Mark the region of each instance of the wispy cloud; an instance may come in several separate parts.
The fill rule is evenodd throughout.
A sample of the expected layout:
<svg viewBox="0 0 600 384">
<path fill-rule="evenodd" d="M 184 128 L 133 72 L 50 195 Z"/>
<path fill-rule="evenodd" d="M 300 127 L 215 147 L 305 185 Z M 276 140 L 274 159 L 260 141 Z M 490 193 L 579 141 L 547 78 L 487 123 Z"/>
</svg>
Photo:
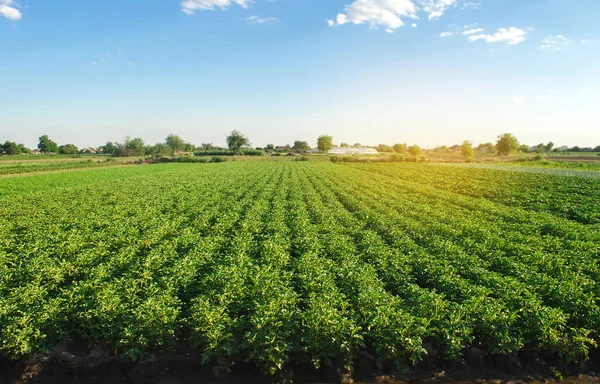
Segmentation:
<svg viewBox="0 0 600 384">
<path fill-rule="evenodd" d="M 545 50 L 558 51 L 563 49 L 570 44 L 570 40 L 562 35 L 558 35 L 554 36 L 550 36 L 545 38 L 543 43 L 539 47 Z"/>
<path fill-rule="evenodd" d="M 463 35 L 469 35 L 477 33 L 480 33 L 484 31 L 484 29 L 480 28 L 476 28 L 478 29 L 470 29 L 463 32 L 462 31 Z"/>
<path fill-rule="evenodd" d="M 0 0 L 0 15 L 8 19 L 13 21 L 17 21 L 22 18 L 22 14 L 17 8 L 17 6 L 14 0 Z"/>
<path fill-rule="evenodd" d="M 269 17 L 263 18 L 258 16 L 252 15 L 246 19 L 249 25 L 250 24 L 262 24 L 266 25 L 278 23 L 280 22 L 280 19 L 276 17 Z"/>
<path fill-rule="evenodd" d="M 488 34 L 484 34 L 470 35 L 469 38 L 470 41 L 484 40 L 489 43 L 500 42 L 506 42 L 511 45 L 517 44 L 525 40 L 525 36 L 527 32 L 518 28 L 514 27 L 507 28 L 500 28 L 496 33 L 492 35 Z"/>
<path fill-rule="evenodd" d="M 440 32 L 440 37 L 448 37 L 454 35 L 454 33 L 452 32 L 442 32 L 441 34 Z"/>
<path fill-rule="evenodd" d="M 468 1 L 464 1 L 461 5 L 461 9 L 479 9 L 481 5 L 482 4 L 478 2 Z"/>
<path fill-rule="evenodd" d="M 182 11 L 188 14 L 193 14 L 198 11 L 215 10 L 216 8 L 220 8 L 223 10 L 233 4 L 237 4 L 243 7 L 243 8 L 247 8 L 254 0 L 185 0 L 181 2 L 181 7 Z"/>
<path fill-rule="evenodd" d="M 347 24 L 368 24 L 371 28 L 376 27 L 384 27 L 387 32 L 393 31 L 405 25 L 405 19 L 419 19 L 419 13 L 425 13 L 430 21 L 443 16 L 448 9 L 457 5 L 457 0 L 355 0 L 350 4 L 345 6 L 343 13 L 339 13 L 335 19 L 327 21 L 329 26 L 337 26 Z M 414 28 L 416 24 L 411 23 Z"/>
</svg>

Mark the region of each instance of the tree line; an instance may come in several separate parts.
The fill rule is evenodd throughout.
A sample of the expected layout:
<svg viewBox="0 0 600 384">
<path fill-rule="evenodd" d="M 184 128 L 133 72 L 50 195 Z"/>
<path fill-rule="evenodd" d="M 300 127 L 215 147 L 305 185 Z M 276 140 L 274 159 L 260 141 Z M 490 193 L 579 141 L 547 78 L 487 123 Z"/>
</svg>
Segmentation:
<svg viewBox="0 0 600 384">
<path fill-rule="evenodd" d="M 593 147 L 557 147 L 551 141 L 546 144 L 541 143 L 535 146 L 521 144 L 513 134 L 506 133 L 498 135 L 496 143 L 489 142 L 480 144 L 475 148 L 472 142 L 467 140 L 460 144 L 450 146 L 442 145 L 429 150 L 425 150 L 416 144 L 397 143 L 392 145 L 380 144 L 373 146 L 378 152 L 386 152 L 416 156 L 421 156 L 423 152 L 444 154 L 445 153 L 460 153 L 467 159 L 473 158 L 476 153 L 490 155 L 507 156 L 518 152 L 523 153 L 542 153 L 574 152 L 578 153 L 595 152 L 600 152 L 600 145 Z M 128 137 L 122 142 L 108 142 L 96 148 L 94 152 L 120 157 L 145 156 L 172 156 L 178 153 L 187 153 L 229 150 L 240 156 L 244 148 L 251 149 L 250 139 L 237 130 L 233 130 L 226 138 L 227 147 L 216 146 L 211 143 L 202 143 L 199 147 L 174 134 L 169 134 L 164 141 L 149 146 L 141 137 Z M 80 149 L 74 144 L 59 145 L 47 135 L 42 135 L 39 139 L 37 150 L 42 153 L 72 155 L 85 152 L 88 148 Z M 264 147 L 256 147 L 255 150 L 262 150 L 268 153 L 277 152 L 306 152 L 312 149 L 307 141 L 297 141 L 292 145 L 277 146 L 270 144 Z M 333 145 L 333 137 L 328 135 L 320 135 L 317 140 L 317 148 L 320 152 L 327 153 L 334 148 L 359 148 L 364 147 L 359 143 L 350 144 L 342 142 L 338 145 Z M 32 150 L 20 143 L 5 141 L 0 147 L 0 155 L 16 155 L 32 153 Z"/>
</svg>

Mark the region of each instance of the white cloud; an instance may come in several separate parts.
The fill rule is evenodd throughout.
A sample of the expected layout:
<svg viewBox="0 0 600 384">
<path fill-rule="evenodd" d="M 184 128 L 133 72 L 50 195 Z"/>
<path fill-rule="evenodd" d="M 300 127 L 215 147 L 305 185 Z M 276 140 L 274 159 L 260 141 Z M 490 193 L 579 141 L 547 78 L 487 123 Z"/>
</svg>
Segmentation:
<svg viewBox="0 0 600 384">
<path fill-rule="evenodd" d="M 22 15 L 20 11 L 16 8 L 16 3 L 12 0 L 0 0 L 0 15 L 8 19 L 13 21 L 17 21 L 21 19 Z"/>
<path fill-rule="evenodd" d="M 421 0 L 422 5 L 422 9 L 429 14 L 428 17 L 429 20 L 436 19 L 442 16 L 448 8 L 456 5 L 456 0 Z"/>
<path fill-rule="evenodd" d="M 335 26 L 335 22 L 332 20 L 327 20 L 328 26 L 332 27 Z"/>
<path fill-rule="evenodd" d="M 273 17 L 262 18 L 254 15 L 252 15 L 245 20 L 247 20 L 249 24 L 266 24 L 264 25 L 279 23 L 280 19 Z"/>
<path fill-rule="evenodd" d="M 218 7 L 224 10 L 226 8 L 232 4 L 237 4 L 243 7 L 243 8 L 247 8 L 254 0 L 185 0 L 181 1 L 181 5 L 182 11 L 188 14 L 194 14 L 196 11 L 213 10 Z"/>
<path fill-rule="evenodd" d="M 416 23 L 412 23 L 411 25 L 413 28 L 417 28 L 418 27 Z"/>
<path fill-rule="evenodd" d="M 512 99 L 512 103 L 515 104 L 520 104 L 524 102 L 526 100 L 521 96 L 514 96 Z"/>
<path fill-rule="evenodd" d="M 547 50 L 556 51 L 562 50 L 570 43 L 569 39 L 562 35 L 558 35 L 554 36 L 550 36 L 545 38 L 543 44 L 540 45 L 540 48 Z"/>
<path fill-rule="evenodd" d="M 474 2 L 470 1 L 466 1 L 461 4 L 461 9 L 479 9 L 481 4 L 481 3 Z"/>
<path fill-rule="evenodd" d="M 502 42 L 506 41 L 511 45 L 517 44 L 525 40 L 525 36 L 527 32 L 518 28 L 514 27 L 507 28 L 500 28 L 494 35 L 484 34 L 470 35 L 469 38 L 470 41 L 484 40 L 489 43 L 498 42 Z"/>
<path fill-rule="evenodd" d="M 404 26 L 406 18 L 419 19 L 418 13 L 423 12 L 427 14 L 429 20 L 440 18 L 450 7 L 456 6 L 458 0 L 355 0 L 350 4 L 345 6 L 343 13 L 338 14 L 336 20 L 328 23 L 330 26 L 350 23 L 355 24 L 367 24 L 371 27 L 376 27 L 380 26 L 385 27 L 386 31 L 389 29 L 394 30 Z M 414 22 L 411 26 L 415 27 Z"/>
<path fill-rule="evenodd" d="M 480 28 L 476 28 L 478 29 L 473 29 L 467 30 L 463 32 L 463 35 L 469 35 L 477 33 L 480 33 L 484 31 L 484 29 Z"/>
<path fill-rule="evenodd" d="M 454 33 L 452 32 L 442 32 L 440 35 L 440 37 L 448 37 L 454 35 Z"/>
<path fill-rule="evenodd" d="M 347 23 L 360 24 L 368 24 L 371 26 L 384 26 L 388 29 L 396 29 L 406 24 L 402 21 L 401 17 L 417 18 L 416 14 L 417 8 L 411 0 L 358 0 L 345 7 L 345 13 L 338 14 L 336 21 L 336 25 L 342 25 Z"/>
</svg>

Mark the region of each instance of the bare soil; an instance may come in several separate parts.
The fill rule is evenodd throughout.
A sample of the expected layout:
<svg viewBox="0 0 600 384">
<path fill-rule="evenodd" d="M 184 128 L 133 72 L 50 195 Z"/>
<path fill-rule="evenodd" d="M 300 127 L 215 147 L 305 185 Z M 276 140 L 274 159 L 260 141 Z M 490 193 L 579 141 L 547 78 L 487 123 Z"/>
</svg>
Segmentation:
<svg viewBox="0 0 600 384">
<path fill-rule="evenodd" d="M 92 353 L 82 357 L 66 351 L 55 351 L 49 354 L 36 356 L 28 362 L 14 362 L 0 357 L 0 384 L 189 384 L 203 383 L 214 384 L 247 383 L 251 384 L 296 383 L 419 384 L 442 383 L 450 384 L 477 383 L 600 383 L 600 355 L 597 350 L 585 367 L 553 367 L 542 358 L 542 354 L 531 351 L 512 356 L 484 356 L 475 351 L 468 352 L 464 360 L 442 365 L 425 361 L 413 369 L 410 374 L 402 375 L 392 370 L 379 370 L 371 359 L 366 358 L 356 361 L 353 374 L 332 367 L 316 370 L 310 365 L 295 365 L 274 376 L 263 374 L 251 365 L 244 363 L 236 364 L 230 373 L 216 377 L 209 367 L 201 365 L 199 358 L 190 356 L 151 358 L 138 362 L 134 362 L 116 357 L 99 356 Z"/>
</svg>

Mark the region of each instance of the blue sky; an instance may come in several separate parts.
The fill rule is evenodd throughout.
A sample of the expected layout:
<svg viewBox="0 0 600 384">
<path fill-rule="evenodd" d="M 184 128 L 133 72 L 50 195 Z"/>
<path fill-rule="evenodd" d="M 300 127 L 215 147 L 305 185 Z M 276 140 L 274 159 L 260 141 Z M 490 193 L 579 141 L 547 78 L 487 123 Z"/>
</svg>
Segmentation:
<svg viewBox="0 0 600 384">
<path fill-rule="evenodd" d="M 0 141 L 12 140 L 35 148 L 39 135 L 47 134 L 60 144 L 73 143 L 79 146 L 95 146 L 129 136 L 141 136 L 152 145 L 174 132 L 190 142 L 223 145 L 225 136 L 235 128 L 247 134 L 254 145 L 283 144 L 303 139 L 313 145 L 320 134 L 332 134 L 334 141 L 367 144 L 406 142 L 427 146 L 458 143 L 468 138 L 476 143 L 491 141 L 501 132 L 511 132 L 528 145 L 550 140 L 559 145 L 600 146 L 600 0 L 237 0 L 0 0 Z"/>
</svg>

